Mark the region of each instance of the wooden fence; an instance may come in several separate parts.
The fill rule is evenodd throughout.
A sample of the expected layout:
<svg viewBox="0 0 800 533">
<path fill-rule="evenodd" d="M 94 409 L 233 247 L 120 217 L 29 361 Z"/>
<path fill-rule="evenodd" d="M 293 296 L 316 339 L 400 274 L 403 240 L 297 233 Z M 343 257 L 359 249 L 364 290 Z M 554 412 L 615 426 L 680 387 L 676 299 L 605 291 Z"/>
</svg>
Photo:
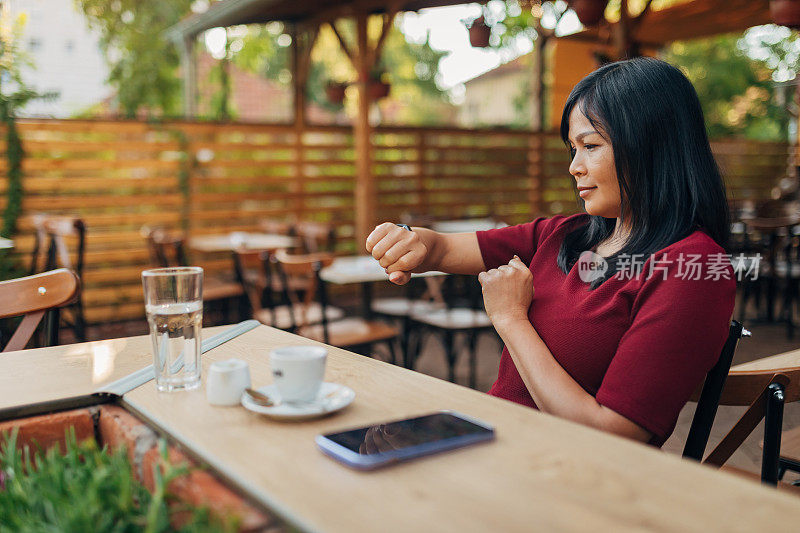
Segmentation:
<svg viewBox="0 0 800 533">
<path fill-rule="evenodd" d="M 337 223 L 341 251 L 354 252 L 362 247 L 353 241 L 355 167 L 352 129 L 345 127 L 312 127 L 299 131 L 292 126 L 176 122 L 154 123 L 123 121 L 27 120 L 18 123 L 25 150 L 23 213 L 15 240 L 17 256 L 25 266 L 33 244 L 31 215 L 39 212 L 76 215 L 85 219 L 88 230 L 83 294 L 90 323 L 142 317 L 140 271 L 148 266 L 149 255 L 139 231 L 143 225 L 158 225 L 196 235 L 256 229 L 259 219 L 292 217 Z M 516 224 L 540 215 L 575 212 L 579 209 L 568 173 L 568 155 L 557 135 L 516 131 L 381 127 L 373 132 L 373 166 L 378 184 L 378 215 L 381 220 L 396 220 L 406 212 L 449 218 L 494 216 Z M 786 144 L 719 141 L 713 147 L 726 174 L 732 198 L 764 199 L 786 167 Z M 226 256 L 195 255 L 192 261 L 212 271 L 231 270 L 231 258 Z M 0 210 L 6 207 L 5 157 L 0 162 Z"/>
</svg>

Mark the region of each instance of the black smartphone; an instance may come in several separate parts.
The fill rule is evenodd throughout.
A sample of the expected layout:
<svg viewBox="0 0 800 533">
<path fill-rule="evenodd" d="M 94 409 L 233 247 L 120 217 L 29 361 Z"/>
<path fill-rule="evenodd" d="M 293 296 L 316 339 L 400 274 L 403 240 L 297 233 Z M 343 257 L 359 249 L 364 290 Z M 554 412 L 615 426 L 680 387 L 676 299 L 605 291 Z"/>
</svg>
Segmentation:
<svg viewBox="0 0 800 533">
<path fill-rule="evenodd" d="M 422 456 L 494 439 L 494 429 L 483 422 L 453 411 L 441 411 L 427 415 L 351 429 L 339 432 L 316 436 L 316 443 L 323 452 L 348 466 L 359 469 L 372 469 Z"/>
</svg>

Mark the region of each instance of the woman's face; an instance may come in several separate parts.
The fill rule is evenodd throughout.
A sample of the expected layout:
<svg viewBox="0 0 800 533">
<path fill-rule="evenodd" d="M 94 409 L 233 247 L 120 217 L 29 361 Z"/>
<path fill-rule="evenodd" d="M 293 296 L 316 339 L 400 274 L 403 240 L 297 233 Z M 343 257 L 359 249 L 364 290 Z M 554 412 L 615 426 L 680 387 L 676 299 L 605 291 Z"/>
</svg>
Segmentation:
<svg viewBox="0 0 800 533">
<path fill-rule="evenodd" d="M 580 197 L 584 199 L 586 212 L 591 215 L 609 218 L 619 218 L 621 211 L 621 194 L 616 172 L 613 149 L 610 141 L 603 136 L 576 105 L 571 112 L 569 119 L 569 141 L 574 156 L 568 170 L 575 177 Z"/>
</svg>

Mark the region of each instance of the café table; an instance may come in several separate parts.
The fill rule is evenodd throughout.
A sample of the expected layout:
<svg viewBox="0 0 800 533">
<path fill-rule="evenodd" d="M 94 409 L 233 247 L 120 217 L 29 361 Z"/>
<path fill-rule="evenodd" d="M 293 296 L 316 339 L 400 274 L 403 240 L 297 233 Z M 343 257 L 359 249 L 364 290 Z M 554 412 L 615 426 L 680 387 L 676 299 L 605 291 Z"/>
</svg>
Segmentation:
<svg viewBox="0 0 800 533">
<path fill-rule="evenodd" d="M 787 524 L 800 523 L 800 506 L 796 497 L 655 449 L 444 381 L 329 346 L 325 380 L 350 386 L 357 396 L 349 408 L 326 418 L 288 423 L 269 419 L 237 407 L 212 407 L 205 400 L 205 380 L 198 390 L 174 393 L 158 393 L 152 380 L 123 395 L 119 404 L 169 436 L 255 502 L 299 530 L 333 532 L 386 531 L 592 531 L 745 531 L 784 530 Z M 152 362 L 149 337 L 145 336 L 5 353 L 0 359 L 0 412 L 7 408 L 85 392 Z M 315 435 L 423 414 L 450 408 L 495 426 L 497 440 L 370 472 L 353 471 L 322 454 L 314 444 Z M 267 352 L 281 345 L 317 344 L 307 339 L 262 325 L 208 352 L 202 357 L 204 377 L 212 362 L 234 357 L 248 361 L 254 387 L 270 384 Z"/>
<path fill-rule="evenodd" d="M 320 277 L 327 282 L 339 285 L 344 285 L 357 283 L 361 284 L 362 304 L 362 316 L 369 317 L 372 313 L 371 309 L 372 299 L 372 284 L 376 282 L 388 282 L 389 277 L 374 257 L 363 255 L 337 257 L 330 266 L 323 268 L 320 273 Z M 435 271 L 412 274 L 412 278 L 446 276 L 446 273 Z"/>
<path fill-rule="evenodd" d="M 13 240 L 5 238 L 0 238 L 0 249 L 10 249 L 14 248 L 14 244 Z"/>
<path fill-rule="evenodd" d="M 297 244 L 297 239 L 286 235 L 254 232 L 232 232 L 227 234 L 219 234 L 198 236 L 192 237 L 189 241 L 189 247 L 196 251 L 209 253 L 222 252 L 229 252 L 241 248 L 255 250 L 274 250 L 284 248 L 291 248 Z"/>
</svg>

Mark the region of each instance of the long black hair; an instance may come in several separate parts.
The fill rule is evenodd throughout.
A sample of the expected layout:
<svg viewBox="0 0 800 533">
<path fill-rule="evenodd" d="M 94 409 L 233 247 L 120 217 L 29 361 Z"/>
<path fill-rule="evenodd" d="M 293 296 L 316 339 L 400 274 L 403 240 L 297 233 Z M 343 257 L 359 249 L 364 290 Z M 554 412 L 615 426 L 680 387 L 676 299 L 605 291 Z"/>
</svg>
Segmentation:
<svg viewBox="0 0 800 533">
<path fill-rule="evenodd" d="M 564 107 L 560 129 L 561 137 L 569 148 L 569 117 L 576 106 L 612 145 L 622 201 L 621 216 L 632 228 L 624 247 L 610 259 L 605 277 L 596 281 L 592 289 L 616 273 L 619 255 L 641 254 L 644 258 L 700 229 L 726 250 L 730 235 L 730 219 L 724 184 L 710 148 L 700 104 L 693 86 L 679 70 L 665 62 L 650 58 L 636 58 L 606 65 L 588 75 L 573 88 Z M 613 233 L 616 219 L 590 215 L 589 223 L 574 229 L 566 235 L 558 256 L 558 266 L 567 274 L 582 252 L 591 249 Z"/>
</svg>

